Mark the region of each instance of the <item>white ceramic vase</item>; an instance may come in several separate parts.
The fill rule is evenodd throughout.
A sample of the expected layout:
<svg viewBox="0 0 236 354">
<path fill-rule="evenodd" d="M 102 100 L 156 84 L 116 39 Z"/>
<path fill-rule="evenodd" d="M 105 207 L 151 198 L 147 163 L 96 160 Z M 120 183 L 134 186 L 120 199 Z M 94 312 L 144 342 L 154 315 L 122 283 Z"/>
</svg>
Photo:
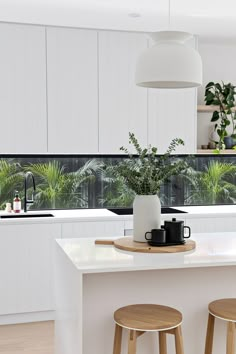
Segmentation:
<svg viewBox="0 0 236 354">
<path fill-rule="evenodd" d="M 161 206 L 159 198 L 157 195 L 136 195 L 133 204 L 133 237 L 134 241 L 139 242 L 146 242 L 145 233 L 153 229 L 157 229 L 161 228 Z"/>
</svg>

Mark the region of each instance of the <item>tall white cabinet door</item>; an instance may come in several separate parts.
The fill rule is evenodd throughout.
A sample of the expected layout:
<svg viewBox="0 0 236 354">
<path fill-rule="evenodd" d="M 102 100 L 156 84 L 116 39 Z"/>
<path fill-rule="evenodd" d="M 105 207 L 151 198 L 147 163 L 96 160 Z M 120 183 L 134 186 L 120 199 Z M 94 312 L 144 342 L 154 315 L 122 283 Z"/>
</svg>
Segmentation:
<svg viewBox="0 0 236 354">
<path fill-rule="evenodd" d="M 53 153 L 94 153 L 98 152 L 98 75 L 97 68 L 98 64 L 97 59 L 97 32 L 88 30 L 57 28 L 47 28 L 47 56 L 48 100 L 48 152 Z"/>
<path fill-rule="evenodd" d="M 148 100 L 149 104 L 148 113 L 148 142 L 158 148 L 158 153 L 164 153 L 169 145 L 169 144 L 173 138 L 183 138 L 185 145 L 177 148 L 175 153 L 195 153 L 197 147 L 196 138 L 197 120 L 196 122 L 197 112 L 197 108 L 196 89 L 179 89 L 175 90 L 159 89 L 149 89 L 149 96 Z"/>
<path fill-rule="evenodd" d="M 0 284 L 0 315 L 7 314 L 33 312 L 53 310 L 54 308 L 53 268 L 53 252 L 55 239 L 61 237 L 61 224 L 41 224 L 7 225 L 0 225 Z"/>
<path fill-rule="evenodd" d="M 47 143 L 46 94 L 46 74 L 45 33 L 45 29 L 41 27 L 9 24 L 0 23 L 0 47 L 1 49 L 0 62 L 0 149 L 1 153 L 42 153 L 47 152 Z"/>
<path fill-rule="evenodd" d="M 99 33 L 99 153 L 121 153 L 119 149 L 122 145 L 128 146 L 128 132 L 134 132 L 141 144 L 147 144 L 147 89 L 139 87 L 135 85 L 135 70 L 137 58 L 141 51 L 147 48 L 147 36 L 143 34 L 133 33 L 125 33 L 104 31 Z"/>
</svg>

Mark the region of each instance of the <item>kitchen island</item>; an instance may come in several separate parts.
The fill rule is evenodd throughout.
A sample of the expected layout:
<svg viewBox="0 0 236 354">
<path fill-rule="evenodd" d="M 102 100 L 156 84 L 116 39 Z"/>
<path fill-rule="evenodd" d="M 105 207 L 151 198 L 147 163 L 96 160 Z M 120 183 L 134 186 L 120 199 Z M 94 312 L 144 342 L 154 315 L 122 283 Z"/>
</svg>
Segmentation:
<svg viewBox="0 0 236 354">
<path fill-rule="evenodd" d="M 124 235 L 133 235 L 133 215 L 118 215 L 106 209 L 79 209 L 77 210 L 58 210 L 30 211 L 26 213 L 28 217 L 19 217 L 15 214 L 6 219 L 1 217 L 10 215 L 5 212 L 0 213 L 0 279 L 0 292 L 1 296 L 0 307 L 0 324 L 18 323 L 54 319 L 53 283 L 54 281 L 52 256 L 55 239 L 86 238 L 95 237 L 99 238 L 114 237 L 120 237 Z M 221 206 L 175 207 L 187 213 L 161 214 L 161 221 L 170 220 L 174 217 L 183 221 L 187 225 L 191 227 L 192 233 L 198 233 L 230 232 L 236 230 L 236 205 Z M 35 217 L 42 213 L 52 213 L 54 217 Z M 19 216 L 23 216 L 22 212 Z"/>
<path fill-rule="evenodd" d="M 236 232 L 223 233 L 197 234 L 192 237 L 196 242 L 196 250 L 187 252 L 172 254 L 149 254 L 133 253 L 116 249 L 112 246 L 95 245 L 92 238 L 57 240 L 55 248 L 56 322 L 56 354 L 112 354 L 114 328 L 113 313 L 118 307 L 136 303 L 155 303 L 175 307 L 183 313 L 183 330 L 185 350 L 186 354 L 197 354 L 204 353 L 204 344 L 208 313 L 207 308 L 209 302 L 217 298 L 230 297 L 236 297 Z M 155 333 L 149 333 L 139 338 L 137 354 L 148 353 L 153 354 L 157 352 L 157 337 Z M 225 352 L 225 330 L 223 321 L 218 321 L 216 325 L 214 345 L 214 354 L 221 354 Z M 126 338 L 124 334 L 123 343 L 123 353 L 127 352 Z M 173 350 L 173 338 L 169 338 L 170 354 Z"/>
</svg>

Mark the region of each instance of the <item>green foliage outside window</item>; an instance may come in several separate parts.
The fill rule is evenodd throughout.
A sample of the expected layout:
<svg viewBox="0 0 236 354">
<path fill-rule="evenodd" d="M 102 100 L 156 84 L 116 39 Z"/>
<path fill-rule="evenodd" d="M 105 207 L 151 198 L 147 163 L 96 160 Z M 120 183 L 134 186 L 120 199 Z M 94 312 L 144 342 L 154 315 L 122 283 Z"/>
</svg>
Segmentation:
<svg viewBox="0 0 236 354">
<path fill-rule="evenodd" d="M 23 202 L 24 194 L 24 173 L 29 170 L 34 174 L 36 181 L 35 201 L 30 209 L 54 209 L 120 207 L 131 207 L 134 199 L 135 193 L 125 182 L 124 178 L 114 173 L 114 166 L 118 166 L 127 156 L 122 157 L 86 158 L 81 159 L 77 156 L 66 159 L 57 157 L 50 159 L 48 157 L 32 158 L 28 162 L 27 158 L 0 158 L 0 209 L 5 209 L 6 202 L 12 202 L 16 188 Z M 184 174 L 180 173 L 176 176 L 170 178 L 165 183 L 157 184 L 160 189 L 160 197 L 162 204 L 167 206 L 187 205 L 236 204 L 236 159 L 233 155 L 229 157 L 217 156 L 193 157 Z M 177 161 L 181 160 L 183 157 L 170 157 Z M 29 197 L 32 191 L 29 187 Z M 101 167 L 107 165 L 106 169 Z"/>
<path fill-rule="evenodd" d="M 236 203 L 236 187 L 235 183 L 236 169 L 236 165 L 231 163 L 227 163 L 216 161 L 211 161 L 205 166 L 203 171 L 197 171 L 192 168 L 189 169 L 185 177 L 189 183 L 189 195 L 186 201 L 188 204 L 201 205 L 228 204 Z"/>
</svg>

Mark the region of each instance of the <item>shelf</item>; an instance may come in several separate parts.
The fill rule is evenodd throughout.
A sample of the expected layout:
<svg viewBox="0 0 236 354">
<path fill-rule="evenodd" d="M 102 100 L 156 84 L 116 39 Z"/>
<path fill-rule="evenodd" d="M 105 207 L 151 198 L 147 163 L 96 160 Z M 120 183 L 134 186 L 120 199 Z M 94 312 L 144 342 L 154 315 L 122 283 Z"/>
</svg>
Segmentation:
<svg viewBox="0 0 236 354">
<path fill-rule="evenodd" d="M 207 149 L 197 149 L 197 154 L 210 154 L 219 155 L 228 154 L 232 154 L 236 155 L 236 150 L 230 149 L 220 150 L 222 151 L 218 154 L 214 153 L 215 150 Z"/>
<path fill-rule="evenodd" d="M 219 106 L 211 105 L 197 105 L 197 112 L 202 113 L 213 112 L 217 110 L 219 111 Z M 231 110 L 236 111 L 236 107 L 235 107 Z"/>
<path fill-rule="evenodd" d="M 218 106 L 212 106 L 202 105 L 198 105 L 197 108 L 197 112 L 203 113 L 207 112 L 211 112 L 215 111 Z"/>
</svg>

